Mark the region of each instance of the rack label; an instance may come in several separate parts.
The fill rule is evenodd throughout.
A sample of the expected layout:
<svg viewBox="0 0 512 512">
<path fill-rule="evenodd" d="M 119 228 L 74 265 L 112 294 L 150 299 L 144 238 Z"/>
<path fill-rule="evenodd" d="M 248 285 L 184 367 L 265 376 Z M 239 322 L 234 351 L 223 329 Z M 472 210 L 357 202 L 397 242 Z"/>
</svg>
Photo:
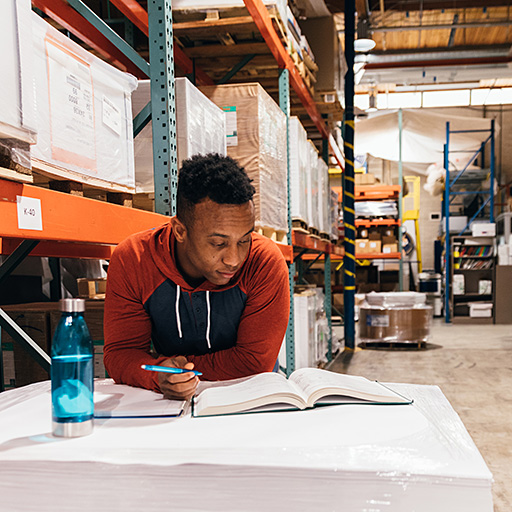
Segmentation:
<svg viewBox="0 0 512 512">
<path fill-rule="evenodd" d="M 237 120 L 236 106 L 224 106 L 220 108 L 225 112 L 226 122 L 226 144 L 228 147 L 233 146 L 238 146 Z"/>
<path fill-rule="evenodd" d="M 366 320 L 367 326 L 372 327 L 389 327 L 389 316 L 387 315 L 367 315 L 367 319 Z"/>
<path fill-rule="evenodd" d="M 24 196 L 16 196 L 17 202 L 18 229 L 25 229 L 42 231 L 42 217 L 41 200 L 36 198 L 32 198 Z"/>
</svg>

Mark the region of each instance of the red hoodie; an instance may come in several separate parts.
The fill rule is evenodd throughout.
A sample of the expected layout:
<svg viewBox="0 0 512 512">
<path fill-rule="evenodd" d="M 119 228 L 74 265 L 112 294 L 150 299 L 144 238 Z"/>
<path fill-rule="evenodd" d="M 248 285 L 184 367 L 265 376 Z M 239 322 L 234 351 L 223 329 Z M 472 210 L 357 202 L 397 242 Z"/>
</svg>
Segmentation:
<svg viewBox="0 0 512 512">
<path fill-rule="evenodd" d="M 104 360 L 107 371 L 116 382 L 159 390 L 157 374 L 140 369 L 141 364 L 159 364 L 167 358 L 179 355 L 186 356 L 206 380 L 225 380 L 272 370 L 287 328 L 290 302 L 287 264 L 275 243 L 253 232 L 249 253 L 243 265 L 227 285 L 219 286 L 206 281 L 194 289 L 185 280 L 178 270 L 175 257 L 175 241 L 170 222 L 157 228 L 132 235 L 117 247 L 111 259 L 108 274 L 104 329 L 105 337 Z M 159 357 L 155 360 L 150 353 L 151 341 Z"/>
</svg>

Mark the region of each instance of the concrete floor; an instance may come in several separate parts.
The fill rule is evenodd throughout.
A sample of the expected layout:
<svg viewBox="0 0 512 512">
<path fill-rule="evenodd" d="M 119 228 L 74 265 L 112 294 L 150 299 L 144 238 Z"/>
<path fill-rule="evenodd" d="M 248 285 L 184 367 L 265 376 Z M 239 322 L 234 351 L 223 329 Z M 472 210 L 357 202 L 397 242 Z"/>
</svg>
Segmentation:
<svg viewBox="0 0 512 512">
<path fill-rule="evenodd" d="M 438 385 L 462 420 L 494 476 L 493 493 L 495 512 L 511 512 L 512 506 L 512 325 L 451 325 L 435 319 L 431 337 L 426 350 L 358 350 L 339 354 L 330 366 L 330 370 L 357 375 L 386 382 L 399 382 Z"/>
</svg>

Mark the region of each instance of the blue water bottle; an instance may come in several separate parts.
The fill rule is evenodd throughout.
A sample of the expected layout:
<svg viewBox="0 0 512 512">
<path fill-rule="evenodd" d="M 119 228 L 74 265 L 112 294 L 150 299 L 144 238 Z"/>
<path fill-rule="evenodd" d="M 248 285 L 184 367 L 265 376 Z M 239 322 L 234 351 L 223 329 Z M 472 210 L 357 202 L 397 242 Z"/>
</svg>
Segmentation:
<svg viewBox="0 0 512 512">
<path fill-rule="evenodd" d="M 84 318 L 85 304 L 84 299 L 62 299 L 60 303 L 61 317 L 53 337 L 51 351 L 52 425 L 54 435 L 62 437 L 77 437 L 87 435 L 92 432 L 94 407 L 93 396 L 93 348 L 91 338 Z"/>
</svg>

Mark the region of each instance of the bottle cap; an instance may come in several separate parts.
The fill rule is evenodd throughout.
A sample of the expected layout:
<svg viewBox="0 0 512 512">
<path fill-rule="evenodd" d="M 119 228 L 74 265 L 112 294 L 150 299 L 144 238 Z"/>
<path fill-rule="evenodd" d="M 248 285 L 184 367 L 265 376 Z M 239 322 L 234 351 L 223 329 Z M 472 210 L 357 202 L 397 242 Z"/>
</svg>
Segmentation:
<svg viewBox="0 0 512 512">
<path fill-rule="evenodd" d="M 66 298 L 68 299 L 61 299 L 59 302 L 60 311 L 73 313 L 78 312 L 85 312 L 85 300 L 77 298 L 70 298 L 72 299 Z"/>
</svg>

